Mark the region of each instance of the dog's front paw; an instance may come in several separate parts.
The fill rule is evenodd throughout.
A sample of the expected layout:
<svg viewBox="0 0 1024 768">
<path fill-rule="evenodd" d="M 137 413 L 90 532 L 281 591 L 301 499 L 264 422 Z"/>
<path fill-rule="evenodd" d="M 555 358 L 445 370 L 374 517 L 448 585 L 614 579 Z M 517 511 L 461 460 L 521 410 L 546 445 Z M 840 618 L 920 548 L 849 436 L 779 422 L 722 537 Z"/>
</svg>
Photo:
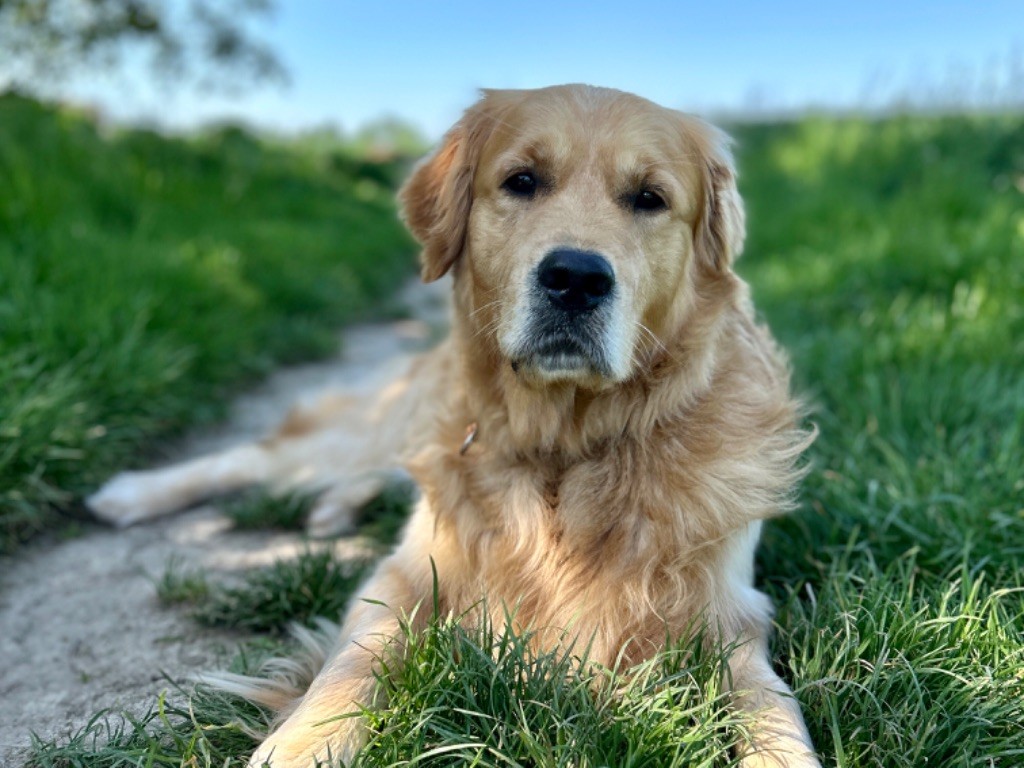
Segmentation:
<svg viewBox="0 0 1024 768">
<path fill-rule="evenodd" d="M 320 765 L 333 768 L 349 765 L 366 741 L 365 729 L 360 718 L 351 717 L 314 725 L 299 726 L 287 723 L 278 731 L 270 735 L 259 747 L 248 762 L 248 768 L 313 768 Z"/>
<path fill-rule="evenodd" d="M 745 755 L 740 762 L 740 768 L 821 768 L 821 764 L 815 755 L 806 748 L 802 747 L 791 751 L 784 751 L 770 750 Z"/>
</svg>

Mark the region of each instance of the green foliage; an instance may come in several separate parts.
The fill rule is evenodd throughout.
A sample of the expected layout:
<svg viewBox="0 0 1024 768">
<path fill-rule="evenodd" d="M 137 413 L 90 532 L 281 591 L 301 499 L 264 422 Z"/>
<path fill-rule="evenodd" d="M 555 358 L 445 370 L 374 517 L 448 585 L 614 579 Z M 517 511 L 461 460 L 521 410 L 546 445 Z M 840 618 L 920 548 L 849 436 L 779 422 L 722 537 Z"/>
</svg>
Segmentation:
<svg viewBox="0 0 1024 768">
<path fill-rule="evenodd" d="M 814 470 L 804 483 L 802 511 L 768 525 L 759 555 L 761 575 L 776 601 L 787 678 L 794 681 L 817 747 L 836 765 L 1019 765 L 1024 751 L 1024 619 L 1019 577 L 1024 556 L 1024 230 L 1024 119 L 1017 117 L 910 117 L 879 121 L 808 119 L 792 124 L 740 129 L 741 184 L 750 211 L 750 236 L 741 270 L 753 284 L 756 303 L 793 357 L 797 386 L 810 394 L 822 432 L 812 451 Z"/>
<path fill-rule="evenodd" d="M 258 739 L 252 734 L 267 732 L 270 715 L 251 704 L 200 685 L 188 693 L 180 689 L 173 691 L 171 700 L 164 694 L 151 710 L 140 716 L 99 712 L 85 726 L 65 740 L 35 741 L 28 768 L 125 768 L 136 766 L 176 768 L 183 766 L 229 768 L 246 766 L 245 756 L 255 748 Z M 252 674 L 257 670 L 242 653 L 235 671 Z M 187 696 L 187 703 L 179 703 Z"/>
<path fill-rule="evenodd" d="M 883 568 L 860 556 L 834 562 L 814 599 L 800 601 L 794 593 L 784 603 L 778 619 L 783 631 L 779 639 L 817 746 L 847 768 L 884 765 L 1001 766 L 1019 765 L 1024 751 L 1024 596 L 1018 577 L 1006 580 L 1017 587 L 995 587 L 984 574 L 957 567 L 938 576 L 922 572 L 913 556 L 902 558 Z"/>
<path fill-rule="evenodd" d="M 623 673 L 602 669 L 587 662 L 585 648 L 568 645 L 556 651 L 538 652 L 531 646 L 532 636 L 488 625 L 467 631 L 458 620 L 434 618 L 423 631 L 414 632 L 404 627 L 402 661 L 392 670 L 385 660 L 380 679 L 389 702 L 388 709 L 367 714 L 372 740 L 353 765 L 381 767 L 424 763 L 441 766 L 544 766 L 548 768 L 655 765 L 670 768 L 732 765 L 731 753 L 744 734 L 742 717 L 729 709 L 723 686 L 726 651 L 710 651 L 699 636 Z"/>
<path fill-rule="evenodd" d="M 271 529 L 290 530 L 302 530 L 315 498 L 307 494 L 297 493 L 274 495 L 262 490 L 244 494 L 228 501 L 223 505 L 222 510 L 232 521 L 236 529 L 243 530 Z"/>
<path fill-rule="evenodd" d="M 197 569 L 189 569 L 185 566 L 180 558 L 173 557 L 168 560 L 163 574 L 155 583 L 157 597 L 164 605 L 187 604 L 195 604 L 207 598 L 210 591 L 210 586 L 204 573 Z"/>
<path fill-rule="evenodd" d="M 410 484 L 394 484 L 388 486 L 376 497 L 370 501 L 360 513 L 360 521 L 358 533 L 371 541 L 374 547 L 381 551 L 385 551 L 396 543 L 407 519 L 415 494 L 415 487 Z"/>
<path fill-rule="evenodd" d="M 235 528 L 241 530 L 274 529 L 299 531 L 303 529 L 307 518 L 316 501 L 316 494 L 296 493 L 274 494 L 262 489 L 240 495 L 223 504 L 223 511 L 232 521 Z M 396 542 L 399 534 L 407 518 L 415 490 L 413 484 L 391 484 L 371 500 L 358 513 L 358 534 L 368 539 L 378 549 L 382 551 Z"/>
<path fill-rule="evenodd" d="M 884 564 L 914 548 L 920 565 L 940 572 L 966 558 L 994 570 L 1019 568 L 1024 548 L 1024 304 L 1024 122 L 1020 117 L 914 117 L 881 121 L 808 119 L 791 125 L 750 128 L 740 133 L 743 182 L 751 219 L 748 255 L 740 267 L 754 284 L 756 302 L 793 356 L 798 386 L 811 394 L 822 433 L 812 452 L 816 466 L 805 487 L 806 513 L 775 525 L 764 548 L 768 572 L 777 568 L 785 578 L 816 578 L 825 572 L 823 549 L 841 551 L 850 540 Z"/>
<path fill-rule="evenodd" d="M 352 766 L 397 766 L 421 763 L 440 766 L 624 766 L 659 766 L 665 768 L 723 768 L 736 764 L 732 748 L 746 736 L 743 716 L 730 710 L 722 686 L 726 652 L 707 648 L 701 638 L 670 649 L 625 673 L 598 668 L 566 650 L 539 653 L 531 648 L 529 636 L 487 626 L 469 632 L 453 619 L 433 617 L 419 633 L 403 625 L 402 662 L 389 671 L 385 660 L 379 683 L 392 703 L 386 710 L 367 714 L 371 743 Z M 161 698 L 154 710 L 141 717 L 100 714 L 67 741 L 36 742 L 30 765 L 34 768 L 77 768 L 81 766 L 241 766 L 256 742 L 253 734 L 267 732 L 268 714 L 238 699 L 198 685 L 185 708 Z M 231 670 L 254 675 L 268 650 L 259 648 L 240 654 Z"/>
<path fill-rule="evenodd" d="M 201 624 L 262 632 L 282 633 L 291 622 L 310 625 L 316 617 L 340 618 L 353 592 L 367 574 L 368 564 L 364 561 L 341 561 L 328 551 L 309 551 L 293 560 L 281 560 L 266 568 L 249 572 L 240 585 L 214 589 L 194 606 L 193 615 Z"/>
<path fill-rule="evenodd" d="M 154 442 L 218 416 L 228 395 L 278 365 L 334 352 L 337 327 L 367 314 L 413 269 L 413 244 L 396 219 L 392 190 L 356 167 L 337 171 L 323 156 L 277 142 L 273 147 L 236 128 L 224 127 L 192 139 L 169 138 L 143 130 L 109 132 L 79 113 L 8 95 L 0 100 L 0 377 L 0 551 L 54 524 L 56 509 L 68 509 L 113 472 L 151 460 Z"/>
</svg>

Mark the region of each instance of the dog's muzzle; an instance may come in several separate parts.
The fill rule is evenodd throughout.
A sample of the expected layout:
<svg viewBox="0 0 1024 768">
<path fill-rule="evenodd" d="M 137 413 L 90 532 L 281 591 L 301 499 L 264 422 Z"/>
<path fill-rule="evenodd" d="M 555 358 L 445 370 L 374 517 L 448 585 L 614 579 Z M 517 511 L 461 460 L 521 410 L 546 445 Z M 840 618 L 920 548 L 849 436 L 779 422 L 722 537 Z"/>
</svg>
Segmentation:
<svg viewBox="0 0 1024 768">
<path fill-rule="evenodd" d="M 557 249 L 546 254 L 532 273 L 532 283 L 529 289 L 529 320 L 512 359 L 516 371 L 526 367 L 539 373 L 546 379 L 611 376 L 612 368 L 609 357 L 608 342 L 611 308 L 615 295 L 615 274 L 608 260 L 598 253 L 569 249 Z"/>
</svg>

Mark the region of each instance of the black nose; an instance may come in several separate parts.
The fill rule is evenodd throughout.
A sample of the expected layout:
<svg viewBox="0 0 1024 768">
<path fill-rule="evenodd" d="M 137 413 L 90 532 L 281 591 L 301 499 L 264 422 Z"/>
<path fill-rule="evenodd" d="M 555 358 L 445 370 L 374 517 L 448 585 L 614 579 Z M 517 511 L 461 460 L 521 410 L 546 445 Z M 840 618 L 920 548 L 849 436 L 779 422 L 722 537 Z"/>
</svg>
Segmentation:
<svg viewBox="0 0 1024 768">
<path fill-rule="evenodd" d="M 560 309 L 581 311 L 594 309 L 611 293 L 614 286 L 614 272 L 606 259 L 596 253 L 567 249 L 551 251 L 538 265 L 537 280 L 553 304 Z"/>
</svg>

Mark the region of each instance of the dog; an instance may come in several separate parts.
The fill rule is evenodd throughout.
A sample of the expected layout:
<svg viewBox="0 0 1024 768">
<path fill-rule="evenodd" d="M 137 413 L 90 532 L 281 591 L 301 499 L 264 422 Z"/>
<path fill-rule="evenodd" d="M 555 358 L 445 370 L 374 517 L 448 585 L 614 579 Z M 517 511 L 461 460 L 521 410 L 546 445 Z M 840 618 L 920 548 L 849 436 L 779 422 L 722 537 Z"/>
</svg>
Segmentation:
<svg viewBox="0 0 1024 768">
<path fill-rule="evenodd" d="M 405 222 L 422 246 L 422 279 L 431 282 L 451 273 L 454 314 L 450 337 L 370 401 L 334 400 L 292 415 L 270 440 L 172 469 L 119 477 L 89 501 L 108 520 L 140 518 L 253 482 L 284 481 L 311 461 L 331 480 L 315 516 L 325 526 L 377 492 L 395 461 L 403 460 L 422 493 L 398 545 L 363 585 L 347 614 L 336 647 L 306 691 L 290 691 L 281 682 L 233 681 L 237 690 L 281 709 L 280 723 L 253 755 L 249 765 L 296 768 L 324 758 L 350 760 L 367 738 L 360 717 L 336 718 L 375 705 L 376 660 L 398 639 L 400 619 L 436 597 L 439 610 L 459 614 L 483 604 L 497 627 L 511 615 L 517 628 L 556 628 L 534 636 L 540 644 L 571 636 L 586 641 L 593 662 L 622 667 L 649 657 L 700 620 L 722 643 L 735 644 L 728 673 L 736 706 L 751 713 L 750 742 L 740 755 L 743 767 L 820 765 L 792 693 L 773 670 L 767 650 L 771 605 L 753 585 L 753 558 L 763 520 L 789 510 L 813 431 L 801 428 L 802 405 L 790 392 L 788 364 L 766 329 L 756 323 L 747 287 L 732 269 L 746 232 L 727 136 L 703 121 L 615 90 L 576 85 L 530 90 L 486 91 L 446 135 L 437 151 L 417 166 L 400 192 Z"/>
</svg>

